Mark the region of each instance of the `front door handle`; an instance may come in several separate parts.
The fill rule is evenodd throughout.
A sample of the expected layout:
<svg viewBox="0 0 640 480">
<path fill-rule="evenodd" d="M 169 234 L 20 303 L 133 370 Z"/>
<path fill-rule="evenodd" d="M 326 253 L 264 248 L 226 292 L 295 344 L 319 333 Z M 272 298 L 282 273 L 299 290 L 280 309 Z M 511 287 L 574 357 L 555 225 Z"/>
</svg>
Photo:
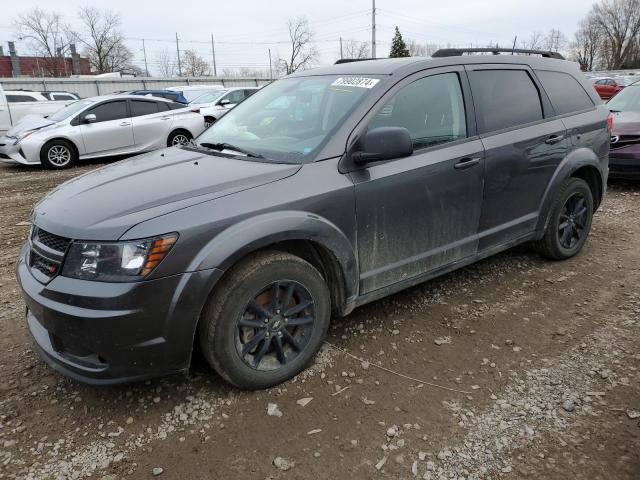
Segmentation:
<svg viewBox="0 0 640 480">
<path fill-rule="evenodd" d="M 129 126 L 132 124 L 129 122 L 123 122 L 118 125 L 122 126 Z"/>
<path fill-rule="evenodd" d="M 455 169 L 457 169 L 461 170 L 470 168 L 479 164 L 481 159 L 479 158 L 466 157 L 459 160 L 454 166 Z"/>
<path fill-rule="evenodd" d="M 561 142 L 565 137 L 564 135 L 550 135 L 545 141 L 546 144 L 551 145 Z"/>
<path fill-rule="evenodd" d="M 169 116 L 165 116 L 167 117 L 161 117 L 161 120 L 169 120 L 172 118 Z"/>
</svg>

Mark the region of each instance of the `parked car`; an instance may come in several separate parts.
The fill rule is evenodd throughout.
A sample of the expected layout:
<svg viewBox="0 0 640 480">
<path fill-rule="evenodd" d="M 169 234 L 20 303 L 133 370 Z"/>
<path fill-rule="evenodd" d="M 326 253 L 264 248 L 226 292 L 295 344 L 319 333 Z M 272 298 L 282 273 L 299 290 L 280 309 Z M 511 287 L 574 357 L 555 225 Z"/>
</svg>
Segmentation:
<svg viewBox="0 0 640 480">
<path fill-rule="evenodd" d="M 609 159 L 610 173 L 610 178 L 640 179 L 640 83 L 636 83 L 627 87 L 608 102 L 607 106 L 613 114 L 613 126 L 611 140 L 611 147 Z"/>
<path fill-rule="evenodd" d="M 17 90 L 18 91 L 4 91 L 0 84 L 0 136 L 7 132 L 9 129 L 27 115 L 39 115 L 46 116 L 73 102 L 68 100 L 51 101 L 46 99 L 41 93 L 37 92 Z"/>
<path fill-rule="evenodd" d="M 51 192 L 35 206 L 31 219 L 34 228 L 16 266 L 27 309 L 26 320 L 41 356 L 57 370 L 82 381 L 106 384 L 188 371 L 195 341 L 213 368 L 234 385 L 248 389 L 267 388 L 291 378 L 307 366 L 324 341 L 331 316 L 347 315 L 355 308 L 524 242 L 534 241 L 544 256 L 557 260 L 569 259 L 581 251 L 606 187 L 609 144 L 608 111 L 575 63 L 563 61 L 559 54 L 543 52 L 544 57 L 508 55 L 462 55 L 466 50 L 437 51 L 433 58 L 400 58 L 355 62 L 299 72 L 268 85 L 237 106 L 189 144 L 124 161 L 74 179 Z"/>
<path fill-rule="evenodd" d="M 177 103 L 185 104 L 189 103 L 182 91 L 174 90 L 164 90 L 160 89 L 158 90 L 139 90 L 124 92 L 132 95 L 149 96 L 164 98 Z"/>
<path fill-rule="evenodd" d="M 79 160 L 116 155 L 128 155 L 186 143 L 205 129 L 203 117 L 181 104 L 158 98 L 146 98 L 135 96 L 107 95 L 78 101 L 45 118 L 34 116 L 26 117 L 8 132 L 6 136 L 0 138 L 0 160 L 28 165 L 40 164 L 53 169 L 69 168 Z"/>
<path fill-rule="evenodd" d="M 71 101 L 78 100 L 81 98 L 77 94 L 69 92 L 59 91 L 42 91 L 41 94 L 48 100 L 53 101 L 60 100 Z"/>
<path fill-rule="evenodd" d="M 174 91 L 180 91 L 187 101 L 187 103 L 192 101 L 199 96 L 209 92 L 212 92 L 224 89 L 224 87 L 220 85 L 187 85 L 181 86 L 168 87 L 167 90 Z"/>
<path fill-rule="evenodd" d="M 200 108 L 200 112 L 205 118 L 205 123 L 207 127 L 214 123 L 217 120 L 238 104 L 259 90 L 259 87 L 237 87 L 224 89 L 208 92 L 194 99 L 189 105 Z"/>
<path fill-rule="evenodd" d="M 611 98 L 626 87 L 634 82 L 634 79 L 622 78 L 597 78 L 593 83 L 594 88 L 602 99 L 607 99 Z"/>
</svg>

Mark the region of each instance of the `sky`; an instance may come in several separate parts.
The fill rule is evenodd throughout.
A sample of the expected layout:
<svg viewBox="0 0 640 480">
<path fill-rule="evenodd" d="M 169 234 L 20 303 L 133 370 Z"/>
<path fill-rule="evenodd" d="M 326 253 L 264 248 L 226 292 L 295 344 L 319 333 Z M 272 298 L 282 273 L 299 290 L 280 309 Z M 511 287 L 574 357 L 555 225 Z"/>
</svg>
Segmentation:
<svg viewBox="0 0 640 480">
<path fill-rule="evenodd" d="M 86 4 L 101 8 L 107 7 L 121 14 L 122 30 L 127 45 L 134 54 L 134 64 L 144 69 L 142 41 L 144 37 L 148 68 L 153 75 L 164 50 L 175 56 L 176 48 L 175 35 L 178 34 L 180 50 L 193 49 L 212 64 L 211 35 L 214 39 L 218 74 L 224 69 L 248 68 L 269 70 L 269 48 L 273 59 L 287 54 L 287 19 L 307 16 L 313 32 L 321 63 L 331 63 L 339 57 L 339 40 L 371 41 L 371 0 L 323 0 L 319 1 L 283 0 L 183 0 L 176 2 L 157 0 L 112 0 L 108 2 L 89 0 L 7 1 L 3 5 L 0 20 L 0 41 L 7 51 L 7 41 L 16 40 L 19 53 L 28 53 L 27 41 L 19 41 L 12 21 L 19 15 L 37 7 L 60 12 L 70 25 L 77 24 L 76 8 Z M 489 42 L 511 47 L 515 36 L 527 39 L 535 31 L 546 32 L 553 28 L 558 29 L 571 39 L 580 20 L 585 17 L 591 6 L 590 0 L 459 0 L 455 1 L 399 0 L 376 0 L 377 56 L 387 56 L 395 26 L 399 28 L 405 40 L 455 46 L 486 46 Z"/>
</svg>

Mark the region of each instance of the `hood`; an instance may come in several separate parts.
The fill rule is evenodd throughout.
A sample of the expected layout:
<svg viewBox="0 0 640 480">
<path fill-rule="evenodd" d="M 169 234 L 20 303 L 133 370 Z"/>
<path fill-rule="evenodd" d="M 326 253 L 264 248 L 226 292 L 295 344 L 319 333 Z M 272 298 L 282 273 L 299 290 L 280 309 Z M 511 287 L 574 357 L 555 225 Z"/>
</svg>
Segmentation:
<svg viewBox="0 0 640 480">
<path fill-rule="evenodd" d="M 613 112 L 613 134 L 618 135 L 640 135 L 640 112 L 636 111 L 626 111 L 624 112 Z"/>
<path fill-rule="evenodd" d="M 136 157 L 93 171 L 64 183 L 46 195 L 34 208 L 33 222 L 40 227 L 55 234 L 69 238 L 92 240 L 116 240 L 132 227 L 139 223 L 164 214 L 281 179 L 294 174 L 300 169 L 301 165 L 265 163 L 205 154 L 196 151 L 175 147 Z"/>
<path fill-rule="evenodd" d="M 38 115 L 31 114 L 23 117 L 7 132 L 7 136 L 16 136 L 21 133 L 29 130 L 40 129 L 47 126 L 54 124 L 55 122 Z"/>
</svg>

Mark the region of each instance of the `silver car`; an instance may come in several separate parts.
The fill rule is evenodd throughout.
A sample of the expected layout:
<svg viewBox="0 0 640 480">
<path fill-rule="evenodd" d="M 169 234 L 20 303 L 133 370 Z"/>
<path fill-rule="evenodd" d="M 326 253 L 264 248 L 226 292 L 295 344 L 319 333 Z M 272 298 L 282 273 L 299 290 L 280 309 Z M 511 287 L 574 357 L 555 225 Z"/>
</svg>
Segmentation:
<svg viewBox="0 0 640 480">
<path fill-rule="evenodd" d="M 0 161 L 24 164 L 40 164 L 53 169 L 69 168 L 78 160 L 117 155 L 127 155 L 150 151 L 164 147 L 187 143 L 205 129 L 204 118 L 189 107 L 159 98 L 143 98 L 131 95 L 110 95 L 81 100 L 67 106 L 46 118 L 33 115 L 24 118 L 0 139 Z"/>
<path fill-rule="evenodd" d="M 200 114 L 205 117 L 205 124 L 208 127 L 238 104 L 259 90 L 259 87 L 233 87 L 205 93 L 196 98 L 189 103 L 190 106 L 194 106 L 200 108 Z"/>
</svg>

